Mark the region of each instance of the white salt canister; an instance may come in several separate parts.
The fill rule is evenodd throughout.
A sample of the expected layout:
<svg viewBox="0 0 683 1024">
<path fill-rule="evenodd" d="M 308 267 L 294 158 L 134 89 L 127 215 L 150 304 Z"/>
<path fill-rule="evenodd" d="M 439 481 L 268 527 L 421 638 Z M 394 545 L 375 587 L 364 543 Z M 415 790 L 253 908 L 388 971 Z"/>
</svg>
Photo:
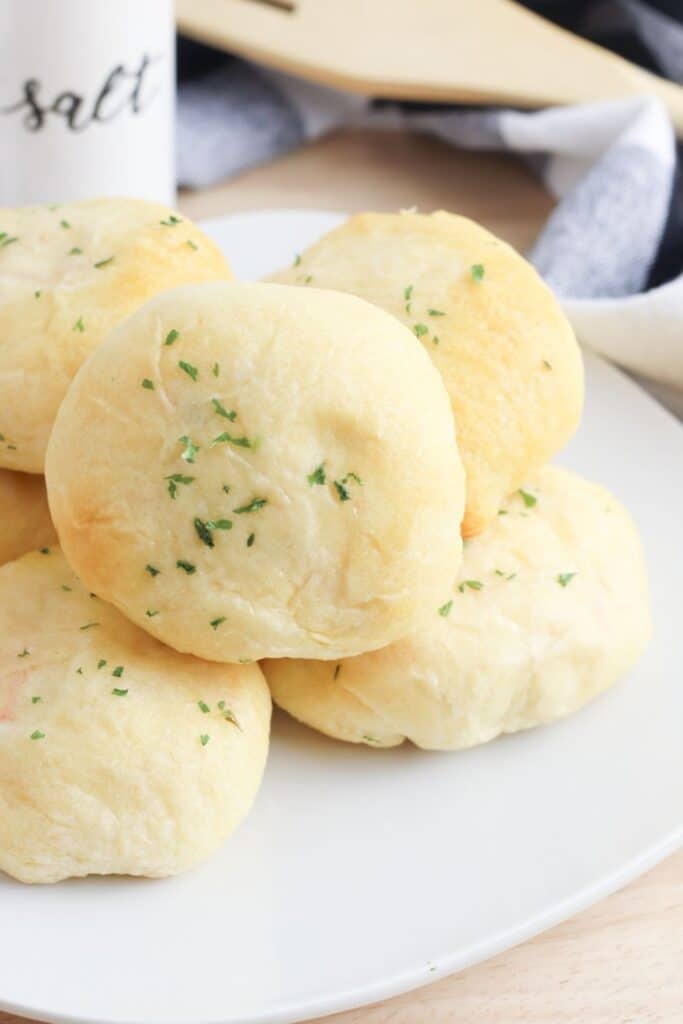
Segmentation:
<svg viewBox="0 0 683 1024">
<path fill-rule="evenodd" d="M 175 48 L 173 0 L 1 0 L 0 13 L 0 205 L 47 203 L 100 196 L 137 196 L 173 204 L 175 196 L 174 154 Z"/>
</svg>

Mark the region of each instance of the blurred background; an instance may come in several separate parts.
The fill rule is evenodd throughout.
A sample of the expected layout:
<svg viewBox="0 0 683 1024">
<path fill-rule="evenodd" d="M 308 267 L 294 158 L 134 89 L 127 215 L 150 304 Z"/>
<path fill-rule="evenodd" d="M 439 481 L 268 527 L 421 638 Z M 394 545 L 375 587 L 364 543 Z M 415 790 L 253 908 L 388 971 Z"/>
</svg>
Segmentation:
<svg viewBox="0 0 683 1024">
<path fill-rule="evenodd" d="M 58 0 L 5 0 L 0 11 L 0 125 L 4 158 L 0 165 L 0 201 L 6 206 L 118 193 L 176 202 L 194 218 L 268 207 L 351 209 L 445 208 L 476 218 L 523 250 L 560 297 L 581 339 L 637 376 L 674 410 L 683 411 L 683 217 L 678 138 L 683 131 L 683 4 L 675 0 L 296 0 Z"/>
</svg>

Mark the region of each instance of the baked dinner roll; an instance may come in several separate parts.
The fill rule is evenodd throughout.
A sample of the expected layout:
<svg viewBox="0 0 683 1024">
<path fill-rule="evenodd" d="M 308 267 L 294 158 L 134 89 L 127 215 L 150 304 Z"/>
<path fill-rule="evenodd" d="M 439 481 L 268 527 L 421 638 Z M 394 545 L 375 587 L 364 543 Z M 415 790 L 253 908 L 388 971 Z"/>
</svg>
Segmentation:
<svg viewBox="0 0 683 1024">
<path fill-rule="evenodd" d="M 56 543 L 56 534 L 49 514 L 44 478 L 34 475 L 0 470 L 0 565 L 12 560 L 31 550 Z"/>
<path fill-rule="evenodd" d="M 377 304 L 397 317 L 416 334 L 441 373 L 452 402 L 467 479 L 467 502 L 462 534 L 471 536 L 481 532 L 496 514 L 502 498 L 517 488 L 567 441 L 579 424 L 583 397 L 582 359 L 570 326 L 552 294 L 533 269 L 515 250 L 470 220 L 444 212 L 427 215 L 405 212 L 398 214 L 361 214 L 353 217 L 296 258 L 295 265 L 275 275 L 273 280 L 349 292 Z"/>
<path fill-rule="evenodd" d="M 177 649 L 220 661 L 296 656 L 336 658 L 382 646 L 406 632 L 452 584 L 462 555 L 458 528 L 464 503 L 464 476 L 457 451 L 452 413 L 441 378 L 411 333 L 386 313 L 350 295 L 264 284 L 216 283 L 179 288 L 156 298 L 116 329 L 80 370 L 58 414 L 47 455 L 48 500 L 66 556 L 85 584 L 153 635 Z"/>
<path fill-rule="evenodd" d="M 575 711 L 618 679 L 644 650 L 651 632 L 645 571 L 638 535 L 627 513 L 606 490 L 560 468 L 545 467 L 521 491 L 505 501 L 500 514 L 484 535 L 466 544 L 460 577 L 453 591 L 445 591 L 424 627 L 382 650 L 334 663 L 294 660 L 265 661 L 262 665 L 275 702 L 302 722 L 338 739 L 377 746 L 394 746 L 407 739 L 426 749 L 453 750 L 486 742 L 497 736 L 546 723 Z"/>
<path fill-rule="evenodd" d="M 98 346 L 112 327 L 156 293 L 179 284 L 231 276 L 221 252 L 195 225 L 159 204 L 135 199 L 101 199 L 57 206 L 0 209 L 0 460 L 2 467 L 42 474 L 45 449 L 56 412 L 74 374 L 90 352 Z"/>
<path fill-rule="evenodd" d="M 48 882 L 90 874 L 171 875 L 191 867 L 215 851 L 247 813 L 259 788 L 268 750 L 271 697 L 257 665 L 230 666 L 207 663 L 176 652 L 151 638 L 81 586 L 57 547 L 44 554 L 36 551 L 0 569 L 0 869 L 25 882 Z"/>
</svg>

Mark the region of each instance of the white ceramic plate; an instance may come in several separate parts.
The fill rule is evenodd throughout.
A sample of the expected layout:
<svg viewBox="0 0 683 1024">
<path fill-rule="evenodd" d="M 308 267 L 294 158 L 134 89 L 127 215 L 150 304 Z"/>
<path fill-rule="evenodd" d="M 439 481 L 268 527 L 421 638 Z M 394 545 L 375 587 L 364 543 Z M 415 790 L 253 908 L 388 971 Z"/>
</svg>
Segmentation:
<svg viewBox="0 0 683 1024">
<path fill-rule="evenodd" d="M 630 507 L 643 533 L 651 572 L 656 633 L 649 652 L 629 678 L 579 714 L 559 724 L 460 754 L 429 754 L 409 747 L 388 751 L 346 747 L 276 716 L 271 759 L 256 807 L 232 841 L 202 869 L 173 880 L 90 879 L 47 887 L 27 887 L 0 877 L 0 1008 L 29 1016 L 101 1024 L 274 1024 L 294 1021 L 377 1000 L 456 971 L 530 937 L 619 887 L 674 850 L 683 840 L 683 663 L 682 592 L 683 429 L 635 385 L 597 359 L 589 358 L 587 411 L 581 431 L 562 461 L 609 486 Z M 241 276 L 256 277 L 284 263 L 338 219 L 327 213 L 276 212 L 233 216 L 208 225 Z"/>
</svg>

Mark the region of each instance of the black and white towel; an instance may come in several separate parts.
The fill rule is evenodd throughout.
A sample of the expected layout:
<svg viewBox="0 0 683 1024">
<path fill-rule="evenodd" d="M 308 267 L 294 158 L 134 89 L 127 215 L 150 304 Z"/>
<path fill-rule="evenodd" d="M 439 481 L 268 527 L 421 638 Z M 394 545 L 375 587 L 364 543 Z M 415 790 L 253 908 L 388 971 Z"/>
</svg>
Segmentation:
<svg viewBox="0 0 683 1024">
<path fill-rule="evenodd" d="M 472 149 L 513 151 L 528 162 L 559 202 L 528 256 L 559 296 L 582 342 L 641 378 L 671 408 L 683 416 L 683 195 L 676 140 L 667 112 L 658 100 L 647 96 L 531 112 L 507 109 L 387 103 L 328 89 L 181 41 L 178 110 L 178 167 L 180 184 L 196 187 L 208 185 L 285 152 L 344 123 L 401 126 L 434 134 L 453 145 Z M 528 6 L 676 81 L 683 83 L 683 0 L 530 0 Z"/>
</svg>

